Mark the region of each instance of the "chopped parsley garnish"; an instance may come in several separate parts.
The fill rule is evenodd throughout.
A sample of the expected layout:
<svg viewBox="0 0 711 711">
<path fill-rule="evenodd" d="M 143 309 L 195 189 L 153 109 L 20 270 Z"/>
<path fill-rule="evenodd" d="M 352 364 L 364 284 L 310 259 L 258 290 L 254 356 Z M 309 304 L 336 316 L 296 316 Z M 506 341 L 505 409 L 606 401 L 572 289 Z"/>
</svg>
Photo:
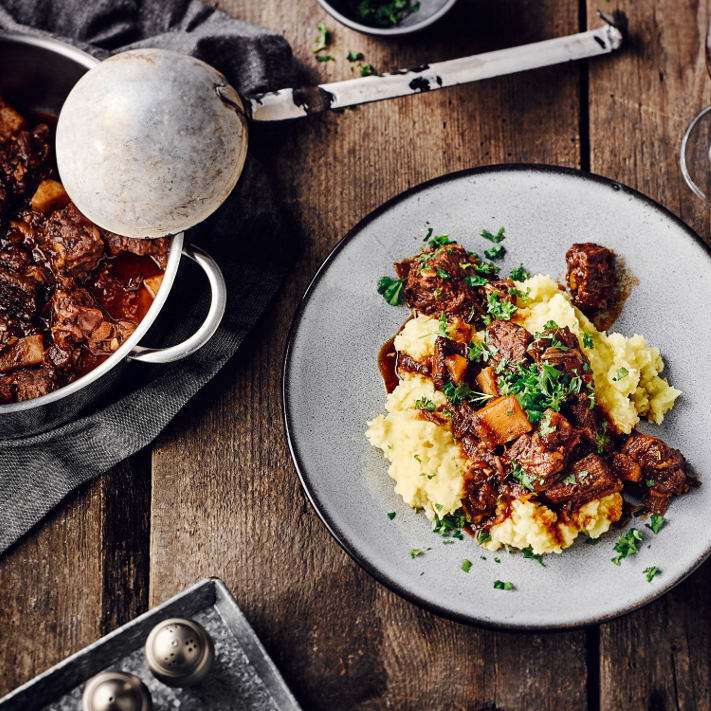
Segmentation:
<svg viewBox="0 0 711 711">
<path fill-rule="evenodd" d="M 396 25 L 408 14 L 418 12 L 420 8 L 420 1 L 411 3 L 411 0 L 361 0 L 355 7 L 355 13 L 356 19 L 362 22 L 380 27 L 388 27 Z"/>
<path fill-rule="evenodd" d="M 547 330 L 556 330 L 560 327 L 558 325 L 554 320 L 550 320 L 544 324 L 544 329 Z"/>
<path fill-rule="evenodd" d="M 424 555 L 424 551 L 416 548 L 417 549 L 412 549 L 410 552 L 410 557 L 414 559 L 415 558 Z"/>
<path fill-rule="evenodd" d="M 443 394 L 455 405 L 461 405 L 464 401 L 473 402 L 484 402 L 494 396 L 471 390 L 467 384 L 463 382 L 456 386 L 450 381 L 446 381 L 442 388 Z"/>
<path fill-rule="evenodd" d="M 428 475 L 427 476 L 428 480 L 430 480 L 436 476 L 437 475 L 436 471 L 434 474 Z M 441 510 L 441 507 L 440 509 L 437 510 Z"/>
<path fill-rule="evenodd" d="M 396 515 L 396 512 L 391 512 L 387 514 L 390 520 L 394 519 Z"/>
<path fill-rule="evenodd" d="M 527 559 L 533 559 L 539 562 L 541 566 L 545 567 L 545 565 L 540 554 L 535 554 L 529 549 L 525 549 L 521 552 L 523 552 L 523 557 Z"/>
<path fill-rule="evenodd" d="M 549 408 L 557 412 L 569 394 L 576 390 L 579 385 L 552 365 L 546 363 L 525 365 L 520 362 L 511 369 L 505 370 L 498 378 L 499 391 L 504 395 L 515 394 L 519 403 L 530 421 L 533 425 L 540 420 L 545 410 Z"/>
<path fill-rule="evenodd" d="M 555 425 L 551 425 L 551 413 L 547 411 L 543 413 L 543 414 L 540 420 L 539 429 L 539 434 L 542 436 L 550 434 L 558 430 Z"/>
<path fill-rule="evenodd" d="M 327 47 L 328 29 L 325 22 L 321 22 L 317 27 L 318 35 L 315 39 L 315 48 L 313 49 L 313 53 L 317 53 Z"/>
<path fill-rule="evenodd" d="M 645 568 L 643 572 L 646 576 L 647 582 L 651 583 L 654 577 L 660 572 L 658 566 L 652 566 Z"/>
<path fill-rule="evenodd" d="M 626 368 L 622 367 L 618 369 L 616 376 L 611 379 L 614 381 L 618 381 L 630 374 L 629 373 L 629 372 Z"/>
<path fill-rule="evenodd" d="M 502 245 L 497 245 L 485 251 L 484 253 L 487 259 L 503 259 L 506 253 L 506 248 Z"/>
<path fill-rule="evenodd" d="M 320 62 L 335 61 L 332 55 L 318 55 L 315 57 L 318 62 Z"/>
<path fill-rule="evenodd" d="M 468 275 L 465 277 L 465 281 L 468 286 L 473 288 L 485 285 L 490 282 L 487 278 L 478 274 Z"/>
<path fill-rule="evenodd" d="M 442 511 L 443 507 L 441 504 L 435 503 L 434 505 L 437 511 L 440 512 Z"/>
<path fill-rule="evenodd" d="M 491 356 L 495 355 L 499 351 L 495 346 L 491 346 L 485 343 L 471 341 L 468 347 L 468 351 L 467 355 L 468 359 L 477 363 L 482 362 L 488 362 Z"/>
<path fill-rule="evenodd" d="M 523 487 L 531 491 L 535 490 L 532 477 L 524 470 L 518 462 L 514 462 L 513 467 L 510 475 L 520 482 Z"/>
<path fill-rule="evenodd" d="M 446 245 L 451 243 L 448 235 L 442 235 L 438 236 L 432 237 L 429 242 L 430 249 L 434 249 L 438 247 Z"/>
<path fill-rule="evenodd" d="M 497 557 L 496 557 L 493 559 L 495 563 L 499 563 L 501 562 L 499 558 Z"/>
<path fill-rule="evenodd" d="M 415 401 L 415 405 L 416 409 L 425 410 L 429 412 L 434 412 L 436 409 L 436 405 L 430 400 L 424 397 L 423 397 Z"/>
<path fill-rule="evenodd" d="M 577 483 L 576 477 L 575 473 L 573 473 L 563 479 L 563 483 L 567 485 L 573 485 Z"/>
<path fill-rule="evenodd" d="M 481 545 L 492 540 L 490 534 L 487 530 L 481 530 L 478 535 L 477 540 L 478 544 Z"/>
<path fill-rule="evenodd" d="M 481 231 L 480 235 L 486 239 L 494 243 L 500 243 L 505 238 L 504 231 L 504 227 L 501 227 L 496 234 L 492 234 L 492 233 L 485 229 Z"/>
<path fill-rule="evenodd" d="M 517 307 L 513 304 L 507 301 L 500 301 L 498 297 L 498 292 L 487 294 L 487 312 L 497 320 L 510 320 L 512 315 L 518 311 Z"/>
<path fill-rule="evenodd" d="M 514 589 L 513 583 L 509 582 L 504 582 L 500 580 L 496 580 L 493 585 L 495 589 L 504 590 L 510 590 Z"/>
<path fill-rule="evenodd" d="M 527 288 L 525 293 L 514 287 L 508 289 L 509 295 L 519 298 L 525 303 L 529 299 L 531 288 Z"/>
<path fill-rule="evenodd" d="M 421 465 L 422 461 L 421 458 L 419 454 L 415 454 L 414 457 L 414 459 L 418 461 Z"/>
<path fill-rule="evenodd" d="M 620 536 L 618 541 L 613 549 L 619 554 L 610 560 L 615 564 L 619 566 L 621 560 L 630 556 L 638 552 L 637 543 L 642 540 L 643 536 L 642 532 L 634 528 L 629 530 L 624 534 Z"/>
<path fill-rule="evenodd" d="M 362 67 L 360 75 L 363 77 L 377 75 L 377 72 L 371 64 L 367 64 Z"/>
<path fill-rule="evenodd" d="M 448 327 L 449 324 L 447 315 L 443 312 L 440 316 L 438 320 L 438 333 L 441 337 L 445 338 L 449 338 L 449 334 Z"/>
<path fill-rule="evenodd" d="M 530 273 L 524 267 L 522 263 L 519 266 L 511 270 L 510 277 L 512 280 L 519 281 L 524 281 L 530 278 Z"/>
<path fill-rule="evenodd" d="M 452 277 L 451 276 L 447 271 L 440 268 L 437 268 L 436 272 L 438 276 L 444 279 L 449 279 Z"/>
<path fill-rule="evenodd" d="M 588 348 L 593 349 L 594 347 L 593 339 L 591 335 L 585 332 L 583 332 L 583 343 L 584 347 Z"/>
<path fill-rule="evenodd" d="M 378 293 L 381 294 L 390 305 L 396 306 L 404 302 L 404 297 L 402 290 L 406 279 L 395 279 L 385 276 L 380 279 L 377 286 Z"/>
<path fill-rule="evenodd" d="M 462 570 L 466 573 L 468 573 L 470 569 L 472 564 L 470 560 L 466 559 L 464 559 L 462 565 Z"/>
<path fill-rule="evenodd" d="M 456 538 L 461 539 L 462 535 L 458 529 L 466 525 L 466 513 L 461 509 L 454 513 L 446 515 L 440 518 L 436 513 L 432 526 L 433 532 L 437 533 L 443 537 L 447 537 L 451 534 Z"/>
<path fill-rule="evenodd" d="M 354 62 L 364 60 L 364 56 L 362 52 L 349 51 L 346 57 L 347 61 Z"/>
<path fill-rule="evenodd" d="M 646 480 L 646 484 L 648 488 L 653 488 L 655 484 L 655 481 L 652 479 L 648 479 L 650 480 Z"/>
<path fill-rule="evenodd" d="M 603 421 L 602 426 L 602 434 L 596 433 L 595 437 L 597 444 L 597 453 L 600 454 L 604 451 L 605 446 L 610 442 L 610 436 L 607 432 L 608 425 L 607 421 Z"/>
<path fill-rule="evenodd" d="M 654 513 L 651 517 L 651 524 L 644 524 L 648 528 L 656 535 L 666 523 L 666 519 L 661 515 Z"/>
</svg>

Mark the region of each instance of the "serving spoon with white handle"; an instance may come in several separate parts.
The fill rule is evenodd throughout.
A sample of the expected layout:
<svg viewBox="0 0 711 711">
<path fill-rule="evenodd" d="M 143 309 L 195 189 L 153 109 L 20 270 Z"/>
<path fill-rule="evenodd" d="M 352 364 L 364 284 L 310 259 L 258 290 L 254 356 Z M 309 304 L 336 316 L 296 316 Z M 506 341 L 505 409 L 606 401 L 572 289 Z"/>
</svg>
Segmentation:
<svg viewBox="0 0 711 711">
<path fill-rule="evenodd" d="M 224 202 L 239 178 L 247 154 L 247 118 L 257 121 L 276 121 L 300 117 L 323 111 L 413 94 L 609 53 L 621 47 L 623 36 L 618 18 L 612 20 L 601 15 L 606 23 L 596 30 L 391 73 L 296 89 L 287 89 L 241 98 L 220 73 L 200 60 L 166 50 L 152 49 L 132 50 L 109 58 L 85 74 L 73 88 L 61 110 L 57 127 L 56 149 L 59 172 L 66 191 L 82 213 L 103 228 L 129 237 L 152 238 L 181 232 L 203 221 Z"/>
</svg>

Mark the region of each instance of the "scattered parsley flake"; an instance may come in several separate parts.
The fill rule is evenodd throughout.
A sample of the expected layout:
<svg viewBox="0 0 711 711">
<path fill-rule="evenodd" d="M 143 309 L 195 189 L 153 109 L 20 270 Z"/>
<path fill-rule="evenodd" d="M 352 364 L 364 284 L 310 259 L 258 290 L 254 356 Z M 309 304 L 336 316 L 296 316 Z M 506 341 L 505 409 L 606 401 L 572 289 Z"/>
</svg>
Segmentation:
<svg viewBox="0 0 711 711">
<path fill-rule="evenodd" d="M 485 285 L 490 282 L 487 278 L 478 274 L 468 275 L 465 277 L 465 281 L 468 286 L 473 288 Z"/>
<path fill-rule="evenodd" d="M 327 26 L 325 22 L 321 22 L 317 27 L 318 35 L 315 39 L 315 48 L 313 49 L 313 53 L 317 53 L 327 47 L 328 31 Z"/>
<path fill-rule="evenodd" d="M 524 267 L 522 263 L 519 266 L 511 270 L 510 277 L 512 280 L 519 281 L 524 281 L 530 278 L 530 273 Z"/>
<path fill-rule="evenodd" d="M 382 295 L 389 304 L 393 306 L 397 306 L 404 302 L 404 296 L 402 292 L 406 279 L 393 279 L 384 275 L 379 281 L 377 287 L 378 293 Z"/>
<path fill-rule="evenodd" d="M 506 248 L 502 245 L 497 245 L 485 251 L 484 253 L 487 259 L 503 259 L 506 253 Z"/>
<path fill-rule="evenodd" d="M 425 410 L 429 412 L 434 412 L 436 409 L 436 405 L 430 400 L 424 397 L 423 397 L 415 401 L 415 405 L 416 409 Z"/>
<path fill-rule="evenodd" d="M 496 557 L 493 559 L 495 563 L 499 563 L 501 562 L 499 558 L 497 557 Z"/>
<path fill-rule="evenodd" d="M 518 309 L 515 305 L 507 301 L 500 301 L 498 297 L 498 292 L 487 294 L 487 311 L 492 317 L 498 320 L 504 320 L 508 321 L 511 319 L 512 315 L 516 313 Z"/>
<path fill-rule="evenodd" d="M 645 481 L 648 488 L 653 488 L 655 484 L 655 481 L 651 479 Z"/>
<path fill-rule="evenodd" d="M 618 369 L 616 376 L 611 379 L 616 382 L 624 378 L 628 375 L 629 375 L 629 371 L 626 368 L 622 367 Z"/>
<path fill-rule="evenodd" d="M 481 530 L 478 535 L 477 540 L 480 546 L 481 545 L 490 541 L 491 541 L 491 537 L 489 532 L 485 530 Z"/>
<path fill-rule="evenodd" d="M 452 277 L 451 276 L 447 271 L 440 268 L 437 268 L 436 272 L 438 276 L 444 279 L 449 279 Z"/>
<path fill-rule="evenodd" d="M 642 532 L 636 529 L 632 528 L 622 535 L 620 537 L 613 549 L 619 554 L 610 560 L 615 564 L 619 566 L 621 560 L 637 553 L 638 552 L 637 543 L 642 540 L 643 536 Z"/>
<path fill-rule="evenodd" d="M 649 528 L 655 535 L 658 534 L 661 529 L 667 521 L 662 515 L 655 513 L 651 517 L 651 524 L 645 524 L 645 527 Z"/>
<path fill-rule="evenodd" d="M 320 62 L 335 61 L 332 55 L 318 55 L 315 57 L 318 62 Z"/>
<path fill-rule="evenodd" d="M 451 242 L 448 235 L 442 235 L 438 236 L 435 236 L 430 239 L 429 244 L 430 248 L 433 249 L 452 243 Z"/>
<path fill-rule="evenodd" d="M 462 570 L 466 573 L 468 573 L 470 569 L 472 564 L 470 560 L 466 559 L 464 559 L 462 565 Z"/>
<path fill-rule="evenodd" d="M 414 457 L 414 459 L 418 461 L 421 465 L 422 461 L 419 454 L 415 454 Z"/>
<path fill-rule="evenodd" d="M 524 558 L 537 560 L 541 566 L 546 567 L 542 559 L 542 554 L 535 554 L 529 549 L 524 549 L 522 552 Z"/>
<path fill-rule="evenodd" d="M 504 582 L 500 580 L 496 580 L 493 585 L 495 589 L 504 590 L 510 590 L 514 589 L 513 583 L 509 582 Z"/>
<path fill-rule="evenodd" d="M 445 338 L 449 338 L 448 326 L 449 324 L 447 314 L 443 312 L 440 316 L 438 320 L 438 332 L 441 337 Z"/>
<path fill-rule="evenodd" d="M 573 473 L 563 479 L 563 483 L 567 485 L 572 485 L 576 484 L 576 477 L 574 473 Z"/>
<path fill-rule="evenodd" d="M 647 583 L 651 583 L 653 578 L 660 572 L 659 568 L 656 566 L 651 566 L 644 569 L 644 574 L 646 574 Z"/>
<path fill-rule="evenodd" d="M 492 233 L 485 229 L 481 231 L 480 235 L 486 239 L 494 243 L 500 243 L 505 238 L 504 231 L 504 227 L 501 227 L 496 234 L 492 234 Z"/>
<path fill-rule="evenodd" d="M 373 76 L 378 74 L 377 72 L 371 64 L 367 64 L 362 67 L 360 75 L 363 77 Z"/>
<path fill-rule="evenodd" d="M 396 512 L 391 512 L 387 514 L 390 520 L 392 520 L 395 518 L 396 514 Z"/>
<path fill-rule="evenodd" d="M 511 476 L 518 480 L 521 485 L 528 490 L 533 491 L 534 489 L 533 480 L 531 476 L 524 470 L 518 462 L 514 462 L 513 467 L 511 472 Z"/>
<path fill-rule="evenodd" d="M 362 61 L 365 58 L 362 52 L 349 51 L 347 55 L 346 54 L 346 59 L 350 62 Z"/>
<path fill-rule="evenodd" d="M 420 556 L 424 555 L 424 551 L 416 548 L 417 549 L 412 549 L 410 552 L 410 557 L 413 559 L 419 556 Z"/>
<path fill-rule="evenodd" d="M 592 336 L 586 332 L 583 332 L 583 343 L 584 347 L 591 349 L 594 349 L 594 345 Z"/>
<path fill-rule="evenodd" d="M 443 507 L 443 505 L 436 503 L 434 505 L 437 511 L 440 512 L 442 511 Z"/>
</svg>

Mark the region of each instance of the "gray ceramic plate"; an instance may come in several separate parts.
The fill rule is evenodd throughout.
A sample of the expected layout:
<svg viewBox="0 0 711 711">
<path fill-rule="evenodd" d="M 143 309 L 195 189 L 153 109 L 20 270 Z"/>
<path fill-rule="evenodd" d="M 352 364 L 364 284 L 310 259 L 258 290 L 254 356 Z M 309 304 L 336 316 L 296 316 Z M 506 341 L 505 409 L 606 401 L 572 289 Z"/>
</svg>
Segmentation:
<svg viewBox="0 0 711 711">
<path fill-rule="evenodd" d="M 594 547 L 579 541 L 561 555 L 545 556 L 545 567 L 518 554 L 487 553 L 469 537 L 446 546 L 423 515 L 410 510 L 394 492 L 383 456 L 365 441 L 366 423 L 384 410 L 385 391 L 377 365 L 378 350 L 409 316 L 406 307 L 391 308 L 375 290 L 379 277 L 393 274 L 392 263 L 417 252 L 429 226 L 479 253 L 491 245 L 478 235 L 482 229 L 506 228 L 504 275 L 521 262 L 530 270 L 561 279 L 565 269 L 564 253 L 572 242 L 596 241 L 615 250 L 638 281 L 613 329 L 629 336 L 639 332 L 663 352 L 670 382 L 685 392 L 661 427 L 639 426 L 681 450 L 704 481 L 711 464 L 708 434 L 711 430 L 711 380 L 707 367 L 711 327 L 700 286 L 711 284 L 711 257 L 698 237 L 668 211 L 632 190 L 608 180 L 570 170 L 541 166 L 500 166 L 452 174 L 417 187 L 387 202 L 355 227 L 329 255 L 309 287 L 292 326 L 284 367 L 285 421 L 292 454 L 307 496 L 332 534 L 350 555 L 387 587 L 425 608 L 454 619 L 488 626 L 527 629 L 553 629 L 596 623 L 635 609 L 670 589 L 698 566 L 711 551 L 711 529 L 705 525 L 711 506 L 711 484 L 673 502 L 667 515 L 669 523 L 656 536 L 639 521 L 634 524 L 646 534 L 640 552 L 616 566 L 610 561 L 619 532 L 609 531 Z M 515 591 L 495 590 L 494 580 L 513 581 Z M 650 584 L 642 571 L 656 565 L 661 572 Z M 425 549 L 425 555 L 412 559 L 408 553 L 415 548 Z M 473 563 L 468 574 L 461 569 L 465 557 Z"/>
</svg>

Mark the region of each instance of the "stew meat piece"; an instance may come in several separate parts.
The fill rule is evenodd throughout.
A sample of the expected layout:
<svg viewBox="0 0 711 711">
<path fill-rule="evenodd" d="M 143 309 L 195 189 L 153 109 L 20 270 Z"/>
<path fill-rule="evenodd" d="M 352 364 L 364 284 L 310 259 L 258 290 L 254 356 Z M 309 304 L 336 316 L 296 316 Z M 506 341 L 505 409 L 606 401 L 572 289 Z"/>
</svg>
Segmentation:
<svg viewBox="0 0 711 711">
<path fill-rule="evenodd" d="M 580 243 L 572 245 L 566 254 L 567 269 L 566 281 L 574 304 L 584 311 L 603 309 L 610 305 L 614 297 L 616 284 L 615 267 L 615 254 L 610 250 L 594 243 Z"/>
<path fill-rule="evenodd" d="M 171 242 L 170 238 L 155 240 L 133 240 L 111 234 L 95 226 L 71 203 L 56 175 L 49 127 L 42 123 L 33 126 L 0 97 L 0 404 L 28 400 L 56 390 L 88 372 L 119 348 L 147 312 L 161 280 Z"/>
</svg>

